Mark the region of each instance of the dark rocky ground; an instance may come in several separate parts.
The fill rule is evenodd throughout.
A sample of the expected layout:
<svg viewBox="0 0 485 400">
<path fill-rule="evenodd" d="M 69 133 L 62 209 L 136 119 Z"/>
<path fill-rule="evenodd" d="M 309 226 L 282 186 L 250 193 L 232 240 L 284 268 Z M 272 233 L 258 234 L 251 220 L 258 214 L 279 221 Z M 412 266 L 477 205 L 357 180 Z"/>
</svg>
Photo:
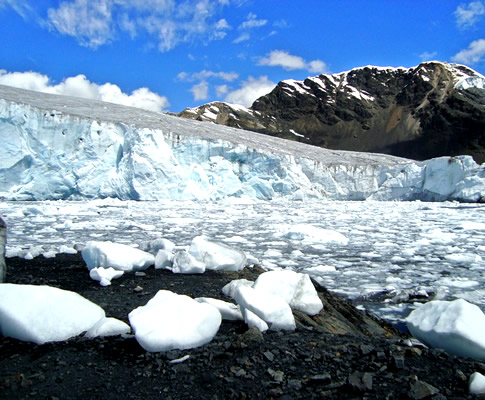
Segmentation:
<svg viewBox="0 0 485 400">
<path fill-rule="evenodd" d="M 46 399 L 232 399 L 272 398 L 276 399 L 325 398 L 333 399 L 354 398 L 382 399 L 391 398 L 425 398 L 442 399 L 474 398 L 468 395 L 468 378 L 475 370 L 485 374 L 485 363 L 450 356 L 438 350 L 405 346 L 401 335 L 386 324 L 358 311 L 348 303 L 319 288 L 325 306 L 324 311 L 314 318 L 297 315 L 298 327 L 295 332 L 267 332 L 263 334 L 249 329 L 243 323 L 223 321 L 219 332 L 211 343 L 196 349 L 158 353 L 146 353 L 132 337 L 88 339 L 77 337 L 65 342 L 38 345 L 0 337 L 0 399 L 38 398 Z M 256 268 L 239 274 L 209 272 L 202 275 L 176 275 L 166 271 L 148 269 L 143 277 L 127 274 L 104 288 L 90 278 L 80 255 L 59 255 L 54 259 L 37 258 L 31 261 L 14 258 L 7 260 L 8 269 L 7 282 L 16 283 L 45 284 L 75 291 L 103 307 L 108 315 L 128 322 L 127 315 L 132 309 L 144 304 L 160 289 L 168 289 L 194 297 L 205 296 L 224 299 L 221 290 L 224 284 L 238 277 L 254 278 L 259 272 Z M 181 363 L 171 363 L 186 355 L 191 356 Z"/>
</svg>

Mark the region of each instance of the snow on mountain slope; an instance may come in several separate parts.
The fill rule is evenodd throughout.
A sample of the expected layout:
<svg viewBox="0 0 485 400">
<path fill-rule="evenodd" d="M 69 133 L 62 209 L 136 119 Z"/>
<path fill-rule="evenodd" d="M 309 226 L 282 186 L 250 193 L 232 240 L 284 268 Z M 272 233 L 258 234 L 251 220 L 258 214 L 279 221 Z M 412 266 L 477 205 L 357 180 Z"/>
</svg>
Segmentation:
<svg viewBox="0 0 485 400">
<path fill-rule="evenodd" d="M 140 200 L 172 199 L 177 200 L 213 200 L 230 196 L 246 196 L 257 199 L 270 199 L 282 196 L 299 199 L 309 197 L 348 200 L 376 199 L 381 200 L 442 200 L 481 201 L 485 193 L 485 168 L 479 166 L 469 157 L 442 158 L 423 162 L 419 162 L 383 155 L 330 150 L 255 133 L 102 102 L 38 93 L 0 85 L 0 135 L 3 144 L 0 148 L 0 197 L 14 200 L 79 199 L 111 197 Z"/>
</svg>

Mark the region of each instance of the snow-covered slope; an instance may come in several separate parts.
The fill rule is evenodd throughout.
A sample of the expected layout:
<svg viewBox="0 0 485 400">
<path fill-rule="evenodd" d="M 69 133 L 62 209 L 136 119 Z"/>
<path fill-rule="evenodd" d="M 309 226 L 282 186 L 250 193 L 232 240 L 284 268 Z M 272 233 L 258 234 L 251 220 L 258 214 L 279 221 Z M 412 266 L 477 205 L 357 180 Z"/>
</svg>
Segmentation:
<svg viewBox="0 0 485 400">
<path fill-rule="evenodd" d="M 356 200 L 371 198 L 382 200 L 444 200 L 481 201 L 485 191 L 485 168 L 479 166 L 469 157 L 442 158 L 420 163 L 384 155 L 329 150 L 250 132 L 102 102 L 38 93 L 4 86 L 0 86 L 0 196 L 6 199 L 79 199 L 112 197 L 141 200 L 171 199 L 180 200 L 211 200 L 231 196 L 246 196 L 258 199 L 270 199 L 281 196 L 299 199 L 308 196 L 333 199 Z"/>
</svg>

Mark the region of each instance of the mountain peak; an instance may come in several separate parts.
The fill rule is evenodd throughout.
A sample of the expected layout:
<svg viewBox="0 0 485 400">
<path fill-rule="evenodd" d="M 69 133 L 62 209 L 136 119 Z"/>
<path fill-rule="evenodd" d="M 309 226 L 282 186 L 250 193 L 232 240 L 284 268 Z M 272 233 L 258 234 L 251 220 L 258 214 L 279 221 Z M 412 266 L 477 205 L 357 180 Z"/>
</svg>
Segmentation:
<svg viewBox="0 0 485 400">
<path fill-rule="evenodd" d="M 222 103 L 212 103 L 182 112 L 179 116 L 241 128 L 332 149 L 382 153 L 415 159 L 425 159 L 439 156 L 467 154 L 473 156 L 477 162 L 485 162 L 485 144 L 481 135 L 485 130 L 485 90 L 485 76 L 464 65 L 435 61 L 426 61 L 412 68 L 365 66 L 333 74 L 323 74 L 300 80 L 289 79 L 281 81 L 270 93 L 257 99 L 250 108 Z"/>
</svg>

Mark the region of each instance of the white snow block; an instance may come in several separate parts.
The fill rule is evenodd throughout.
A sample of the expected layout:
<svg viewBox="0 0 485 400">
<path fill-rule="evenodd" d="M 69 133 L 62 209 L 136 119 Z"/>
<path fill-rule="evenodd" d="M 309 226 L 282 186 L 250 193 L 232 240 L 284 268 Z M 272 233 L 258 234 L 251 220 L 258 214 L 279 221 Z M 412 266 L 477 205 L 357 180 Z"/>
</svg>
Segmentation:
<svg viewBox="0 0 485 400">
<path fill-rule="evenodd" d="M 99 281 L 101 286 L 107 286 L 111 285 L 111 279 L 117 279 L 123 275 L 124 271 L 115 270 L 115 269 L 111 267 L 107 268 L 100 267 L 98 268 L 94 268 L 89 271 L 90 278 L 94 280 Z"/>
<path fill-rule="evenodd" d="M 200 346 L 210 342 L 217 333 L 221 323 L 221 313 L 214 307 L 206 303 L 200 303 L 187 296 L 164 290 L 160 290 L 145 306 L 138 307 L 130 313 L 128 317 L 137 341 L 146 350 L 150 352 L 168 351 L 174 349 L 188 349 Z"/>
<path fill-rule="evenodd" d="M 169 251 L 164 249 L 160 249 L 157 253 L 155 259 L 155 269 L 171 269 L 173 265 L 173 261 L 174 255 L 172 251 Z"/>
<path fill-rule="evenodd" d="M 12 337 L 24 341 L 29 341 L 38 344 L 54 341 L 63 341 L 87 331 L 105 317 L 105 313 L 102 308 L 76 293 L 47 286 L 22 285 L 14 284 L 0 284 L 0 333 L 4 336 Z"/>
<path fill-rule="evenodd" d="M 484 376 L 478 372 L 474 372 L 470 377 L 469 382 L 469 390 L 470 394 L 477 394 L 475 395 L 485 394 L 485 376 Z"/>
<path fill-rule="evenodd" d="M 190 274 L 200 274 L 204 273 L 206 268 L 205 264 L 198 261 L 198 260 L 185 250 L 180 250 L 175 253 L 173 257 L 173 265 L 171 269 L 173 273 Z"/>
<path fill-rule="evenodd" d="M 250 287 L 240 286 L 237 290 L 235 296 L 236 302 L 240 305 L 242 314 L 246 317 L 245 310 L 249 310 L 268 324 L 269 328 L 273 330 L 294 330 L 296 326 L 293 314 L 290 307 L 287 302 L 280 297 Z"/>
<path fill-rule="evenodd" d="M 317 293 L 309 275 L 295 272 L 290 270 L 284 270 L 280 271 L 269 271 L 262 274 L 257 278 L 253 286 L 256 289 L 283 298 L 289 304 L 292 309 L 303 312 L 309 315 L 316 315 L 322 310 L 323 304 Z"/>
<path fill-rule="evenodd" d="M 99 321 L 90 329 L 86 332 L 85 337 L 89 338 L 111 336 L 115 336 L 124 334 L 128 334 L 131 330 L 130 326 L 124 322 L 115 318 L 104 318 Z"/>
<path fill-rule="evenodd" d="M 253 286 L 254 282 L 246 279 L 238 279 L 232 281 L 225 285 L 222 289 L 223 294 L 231 298 L 235 298 L 236 290 L 237 292 L 238 287 L 242 286 L 251 287 Z"/>
<path fill-rule="evenodd" d="M 213 241 L 204 236 L 196 236 L 192 241 L 188 252 L 199 261 L 206 265 L 206 269 L 213 270 L 240 271 L 246 266 L 246 255 L 241 251 L 225 244 Z"/>
<path fill-rule="evenodd" d="M 264 332 L 268 330 L 269 328 L 268 324 L 254 313 L 246 308 L 242 308 L 241 310 L 243 317 L 244 320 L 248 326 L 248 328 L 256 327 L 260 332 Z"/>
<path fill-rule="evenodd" d="M 437 300 L 426 303 L 410 313 L 406 320 L 407 326 L 413 336 L 428 346 L 443 349 L 449 353 L 460 356 L 469 357 L 478 360 L 485 360 L 485 317 L 480 308 L 462 299 L 458 299 L 450 302 Z"/>
<path fill-rule="evenodd" d="M 221 314 L 223 320 L 244 320 L 239 306 L 222 300 L 211 298 L 201 297 L 199 298 L 195 298 L 196 301 L 200 303 L 206 303 L 211 305 L 217 308 Z"/>
<path fill-rule="evenodd" d="M 108 268 L 109 267 L 126 272 L 144 270 L 155 263 L 155 258 L 153 255 L 130 246 L 111 242 L 89 241 L 86 246 L 82 251 L 82 256 L 89 270 L 98 267 Z"/>
</svg>

